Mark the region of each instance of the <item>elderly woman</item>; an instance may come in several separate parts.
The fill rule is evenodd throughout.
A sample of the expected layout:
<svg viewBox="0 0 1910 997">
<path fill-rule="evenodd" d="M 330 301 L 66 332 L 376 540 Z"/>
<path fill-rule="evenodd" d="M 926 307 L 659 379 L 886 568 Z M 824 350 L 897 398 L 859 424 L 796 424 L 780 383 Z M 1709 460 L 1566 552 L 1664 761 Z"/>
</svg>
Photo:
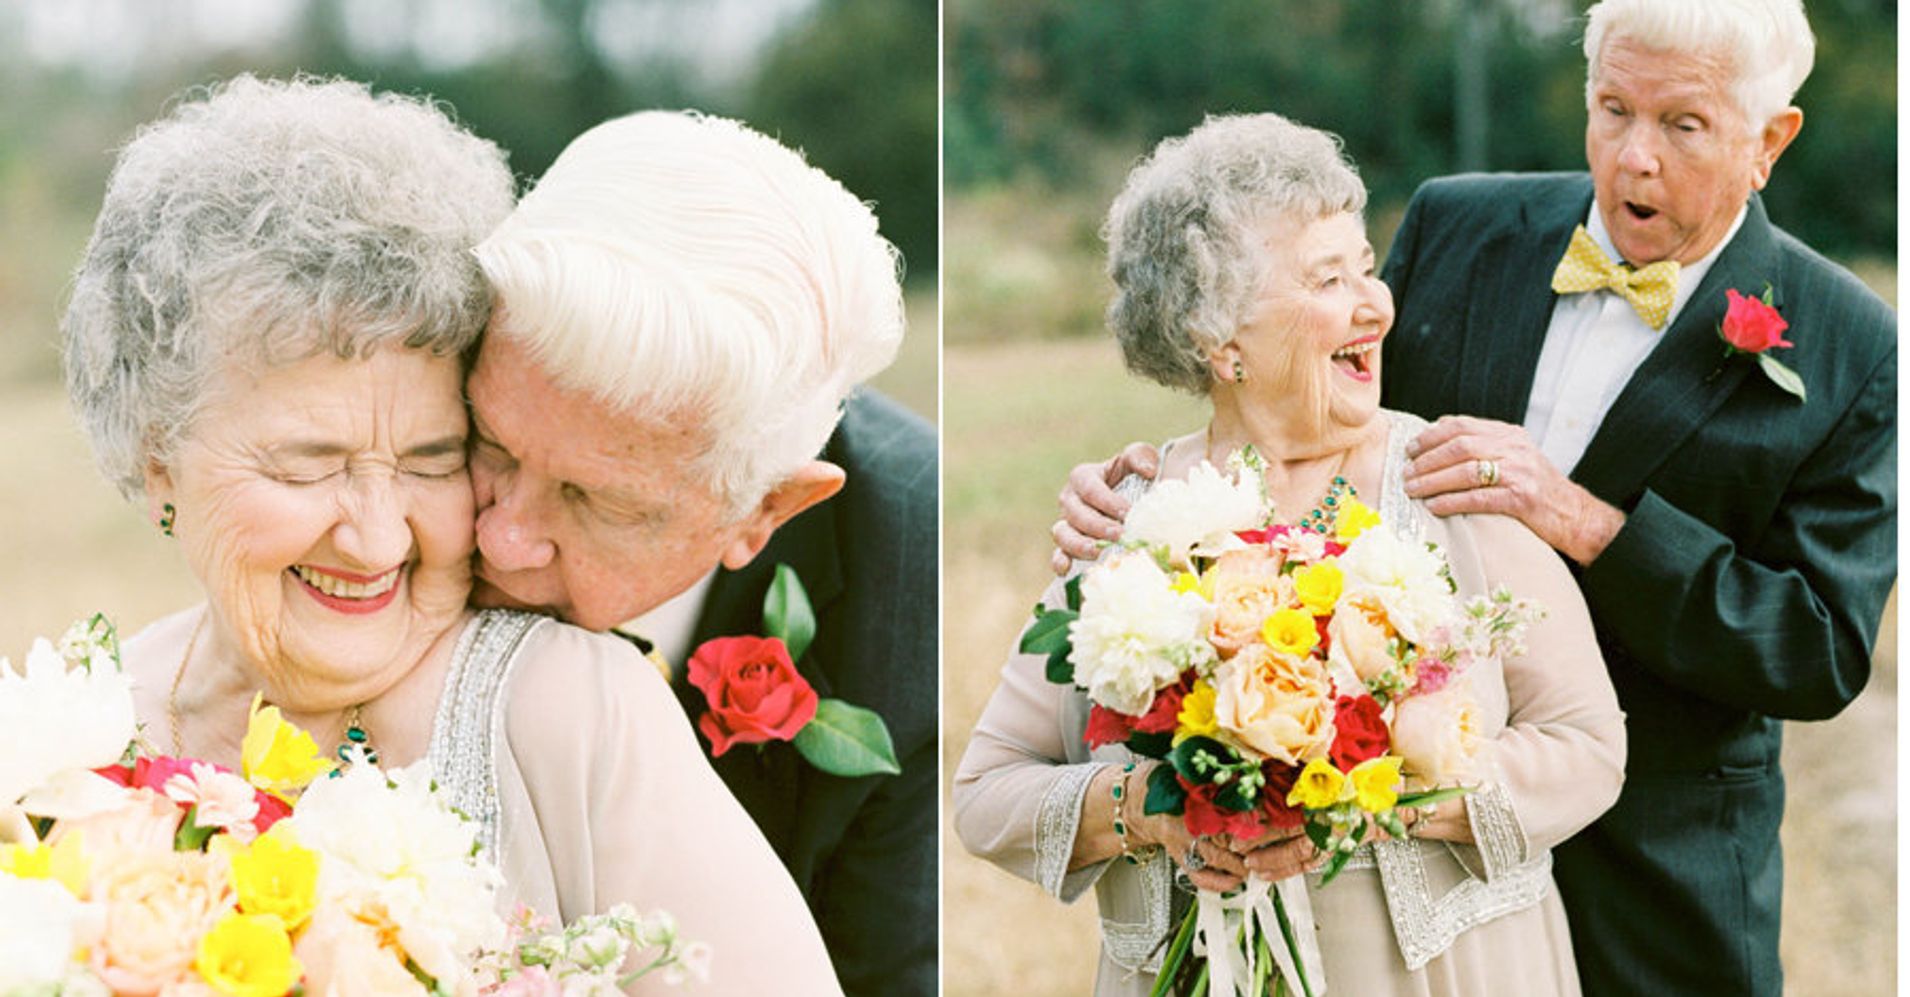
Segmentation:
<svg viewBox="0 0 1910 997">
<path fill-rule="evenodd" d="M 452 124 L 434 105 L 341 82 L 263 82 L 243 76 L 189 101 L 140 133 L 120 154 L 64 320 L 69 390 L 105 472 L 172 539 L 204 589 L 207 601 L 155 623 L 124 645 L 146 735 L 160 750 L 237 767 L 249 705 L 257 693 L 326 746 L 365 742 L 387 766 L 426 762 L 505 872 L 504 911 L 520 902 L 565 921 L 624 902 L 674 912 L 686 937 L 714 945 L 713 981 L 723 992 L 837 992 L 826 953 L 798 892 L 752 823 L 716 779 L 664 681 L 628 644 L 523 613 L 469 611 L 474 503 L 465 463 L 464 364 L 490 314 L 489 296 L 471 249 L 512 210 L 512 180 L 498 149 Z M 749 891 L 710 889 L 714 869 Z"/>
<path fill-rule="evenodd" d="M 1174 479 L 1251 443 L 1263 458 L 1266 492 L 1291 523 L 1333 514 L 1329 495 L 1350 485 L 1392 526 L 1444 548 L 1462 596 L 1505 586 L 1546 606 L 1549 616 L 1527 634 L 1528 653 L 1475 667 L 1470 674 L 1486 718 L 1478 791 L 1415 816 L 1409 841 L 1364 848 L 1330 887 L 1308 881 L 1328 987 L 1343 994 L 1541 995 L 1578 993 L 1566 921 L 1550 877 L 1549 849 L 1611 806 L 1623 777 L 1623 723 L 1580 596 L 1558 558 L 1516 521 L 1495 516 L 1433 518 L 1401 488 L 1404 449 L 1423 423 L 1379 408 L 1379 346 L 1394 319 L 1389 291 L 1376 277 L 1362 219 L 1366 191 L 1332 137 L 1270 114 L 1212 118 L 1186 137 L 1165 141 L 1131 173 L 1108 218 L 1109 269 L 1118 289 L 1108 315 L 1132 372 L 1210 399 L 1209 423 L 1164 445 L 1161 476 Z M 1190 838 L 1178 816 L 1143 814 L 1140 793 L 1112 794 L 1117 779 L 1140 785 L 1152 761 L 1124 773 L 1125 747 L 1086 748 L 1083 694 L 1045 680 L 1042 655 L 1011 657 L 962 760 L 953 788 L 958 832 L 969 849 L 1066 901 L 1095 886 L 1104 930 L 1097 994 L 1146 993 L 1186 895 L 1174 888 L 1177 863 L 1196 885 L 1225 891 L 1248 875 L 1277 880 L 1318 864 L 1297 830 L 1254 842 Z M 1151 845 L 1163 845 L 1138 864 L 1110 861 Z"/>
</svg>

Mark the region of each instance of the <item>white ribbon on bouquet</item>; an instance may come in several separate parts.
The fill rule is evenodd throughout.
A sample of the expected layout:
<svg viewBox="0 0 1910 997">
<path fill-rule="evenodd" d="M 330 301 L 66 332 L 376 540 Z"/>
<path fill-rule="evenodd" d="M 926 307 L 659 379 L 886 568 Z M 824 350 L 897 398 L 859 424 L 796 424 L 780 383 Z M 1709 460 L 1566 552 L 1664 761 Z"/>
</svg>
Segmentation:
<svg viewBox="0 0 1910 997">
<path fill-rule="evenodd" d="M 1193 950 L 1208 959 L 1209 993 L 1217 997 L 1262 997 L 1250 991 L 1257 976 L 1258 951 L 1253 942 L 1257 932 L 1266 937 L 1279 974 L 1287 980 L 1291 993 L 1304 994 L 1298 970 L 1303 967 L 1313 997 L 1324 997 L 1327 988 L 1304 876 L 1292 876 L 1275 884 L 1250 876 L 1241 889 L 1227 896 L 1204 889 L 1197 893 L 1197 916 Z M 1273 891 L 1277 891 L 1288 920 L 1299 955 L 1298 967 L 1287 945 L 1273 901 Z"/>
</svg>

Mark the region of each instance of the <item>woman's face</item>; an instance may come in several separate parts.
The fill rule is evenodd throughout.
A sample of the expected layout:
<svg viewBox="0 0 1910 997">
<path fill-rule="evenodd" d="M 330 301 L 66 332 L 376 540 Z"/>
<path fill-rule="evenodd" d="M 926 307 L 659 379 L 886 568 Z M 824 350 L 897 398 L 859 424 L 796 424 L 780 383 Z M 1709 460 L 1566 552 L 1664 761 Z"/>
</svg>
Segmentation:
<svg viewBox="0 0 1910 997">
<path fill-rule="evenodd" d="M 206 401 L 169 466 L 149 470 L 149 500 L 177 506 L 175 536 L 210 600 L 213 626 L 205 637 L 241 654 L 279 702 L 323 709 L 360 701 L 394 682 L 458 619 L 469 590 L 474 509 L 464 456 L 467 428 L 458 361 L 392 345 L 353 361 L 324 355 L 273 368 L 233 363 L 215 377 Z"/>
<path fill-rule="evenodd" d="M 1308 219 L 1277 215 L 1258 227 L 1267 264 L 1263 284 L 1252 313 L 1232 342 L 1216 354 L 1216 376 L 1227 383 L 1235 380 L 1231 361 L 1238 358 L 1245 381 L 1240 387 L 1254 404 L 1285 409 L 1299 405 L 1320 426 L 1362 426 L 1376 415 L 1379 402 L 1379 346 L 1395 318 L 1390 290 L 1374 273 L 1375 258 L 1360 216 L 1352 212 Z"/>
</svg>

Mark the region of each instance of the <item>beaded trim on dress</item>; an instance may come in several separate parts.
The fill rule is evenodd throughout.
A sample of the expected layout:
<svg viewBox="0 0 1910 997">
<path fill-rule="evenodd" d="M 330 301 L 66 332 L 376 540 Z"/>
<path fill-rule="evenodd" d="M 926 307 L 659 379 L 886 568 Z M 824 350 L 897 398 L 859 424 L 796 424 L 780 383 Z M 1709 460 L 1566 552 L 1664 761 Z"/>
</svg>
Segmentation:
<svg viewBox="0 0 1910 997">
<path fill-rule="evenodd" d="M 524 637 L 547 617 L 513 610 L 481 610 L 458 638 L 435 718 L 428 754 L 431 769 L 446 802 L 477 824 L 480 846 L 495 855 L 498 847 L 499 813 L 494 750 L 502 736 L 505 700 L 501 695 Z"/>
</svg>

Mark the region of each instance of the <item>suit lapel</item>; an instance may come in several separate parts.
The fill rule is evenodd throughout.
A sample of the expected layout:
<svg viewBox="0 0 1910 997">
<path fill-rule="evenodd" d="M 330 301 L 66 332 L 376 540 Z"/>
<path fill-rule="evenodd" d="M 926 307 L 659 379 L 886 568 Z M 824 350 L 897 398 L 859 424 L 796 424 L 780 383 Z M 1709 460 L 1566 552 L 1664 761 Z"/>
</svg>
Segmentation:
<svg viewBox="0 0 1910 997">
<path fill-rule="evenodd" d="M 1479 257 L 1461 354 L 1462 371 L 1478 373 L 1461 376 L 1457 411 L 1516 424 L 1523 422 L 1539 358 L 1556 298 L 1550 286 L 1552 273 L 1568 245 L 1574 226 L 1584 219 L 1591 197 L 1588 181 L 1583 197 L 1522 205 L 1519 223 Z"/>
<path fill-rule="evenodd" d="M 797 572 L 819 620 L 818 636 L 797 668 L 821 696 L 831 696 L 828 674 L 832 671 L 820 626 L 828 607 L 844 591 L 833 504 L 826 502 L 799 515 L 776 532 L 761 553 L 739 572 L 719 568 L 695 627 L 693 646 L 715 637 L 763 634 L 762 602 L 779 563 L 786 563 Z M 797 846 L 798 804 L 807 764 L 790 744 L 770 743 L 759 749 L 741 746 L 712 761 L 713 768 L 752 817 L 807 894 L 806 859 Z M 702 694 L 686 681 L 687 667 L 676 671 L 675 691 L 692 720 L 708 708 Z"/>
<path fill-rule="evenodd" d="M 1571 477 L 1607 501 L 1626 506 L 1638 494 L 1647 478 L 1725 401 L 1754 365 L 1741 359 L 1728 360 L 1716 331 L 1725 312 L 1727 288 L 1756 296 L 1779 272 L 1775 237 L 1759 197 L 1752 195 L 1743 224 L 1665 335 L 1629 380 L 1607 414 Z M 1774 288 L 1774 303 L 1782 305 L 1781 288 Z"/>
</svg>

